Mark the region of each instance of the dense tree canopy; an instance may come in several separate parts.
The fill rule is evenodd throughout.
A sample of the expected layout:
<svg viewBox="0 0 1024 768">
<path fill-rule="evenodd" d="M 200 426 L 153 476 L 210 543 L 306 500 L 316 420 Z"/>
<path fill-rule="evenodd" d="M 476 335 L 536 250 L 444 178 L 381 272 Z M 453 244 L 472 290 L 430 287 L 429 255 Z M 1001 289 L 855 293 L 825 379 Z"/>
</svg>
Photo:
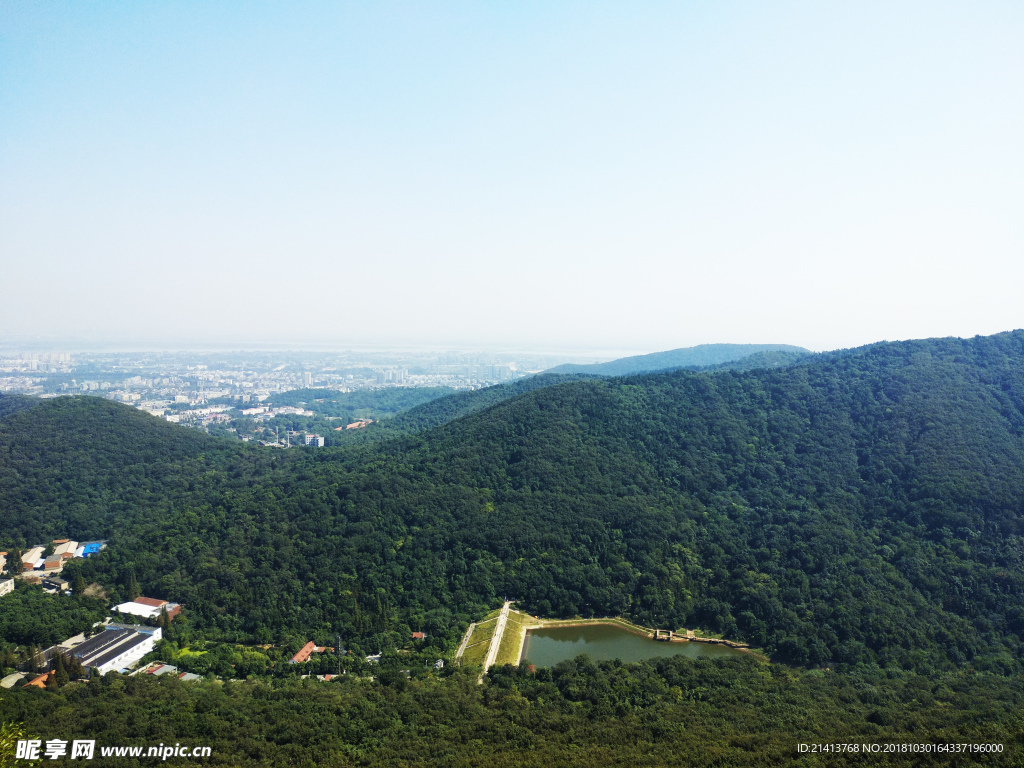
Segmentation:
<svg viewBox="0 0 1024 768">
<path fill-rule="evenodd" d="M 412 630 L 425 630 L 451 646 L 470 617 L 509 594 L 534 612 L 557 616 L 623 614 L 649 626 L 702 626 L 764 648 L 773 658 L 805 666 L 878 665 L 930 671 L 966 666 L 1006 673 L 1018 670 L 1024 624 L 1021 530 L 1024 481 L 1024 332 L 991 337 L 882 344 L 825 356 L 785 368 L 548 382 L 425 431 L 383 443 L 315 451 L 273 452 L 213 439 L 101 400 L 63 397 L 9 413 L 0 420 L 0 516 L 11 546 L 60 535 L 109 538 L 110 548 L 82 565 L 83 576 L 122 594 L 133 572 L 144 593 L 185 603 L 194 629 L 207 638 L 268 642 L 289 631 L 325 642 L 337 632 L 369 651 L 394 646 Z M 420 405 L 437 413 L 462 395 Z"/>
<path fill-rule="evenodd" d="M 817 766 L 1017 766 L 1022 758 L 1022 680 L 988 675 L 951 675 L 798 673 L 746 659 L 694 660 L 677 657 L 629 665 L 612 662 L 595 664 L 582 657 L 533 674 L 513 667 L 496 668 L 481 686 L 469 669 L 446 674 L 379 675 L 378 681 L 350 674 L 329 683 L 303 680 L 184 684 L 171 676 L 111 676 L 66 686 L 58 692 L 31 689 L 0 694 L 0 720 L 15 720 L 47 738 L 96 738 L 98 746 L 175 744 L 211 746 L 212 754 L 203 765 L 286 766 L 588 766 L 616 765 Z M 952 742 L 1000 746 L 1001 753 L 933 753 L 917 755 L 882 750 L 907 743 L 942 745 Z M 857 752 L 801 755 L 798 744 L 857 744 Z M 878 753 L 863 754 L 864 745 L 877 745 Z M 109 764 L 132 765 L 124 757 Z"/>
</svg>

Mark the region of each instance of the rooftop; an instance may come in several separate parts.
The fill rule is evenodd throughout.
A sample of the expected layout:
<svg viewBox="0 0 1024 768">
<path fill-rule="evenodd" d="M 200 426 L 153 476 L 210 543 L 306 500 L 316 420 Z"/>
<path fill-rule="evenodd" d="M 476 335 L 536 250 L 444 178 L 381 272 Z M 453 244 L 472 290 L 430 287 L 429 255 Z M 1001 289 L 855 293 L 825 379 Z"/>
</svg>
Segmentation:
<svg viewBox="0 0 1024 768">
<path fill-rule="evenodd" d="M 314 641 L 310 641 L 291 658 L 291 663 L 302 663 L 308 660 L 310 656 L 316 649 L 316 645 Z"/>
<path fill-rule="evenodd" d="M 138 597 L 132 602 L 135 602 L 144 605 L 158 608 L 168 604 L 168 600 L 163 600 L 146 597 Z"/>
</svg>

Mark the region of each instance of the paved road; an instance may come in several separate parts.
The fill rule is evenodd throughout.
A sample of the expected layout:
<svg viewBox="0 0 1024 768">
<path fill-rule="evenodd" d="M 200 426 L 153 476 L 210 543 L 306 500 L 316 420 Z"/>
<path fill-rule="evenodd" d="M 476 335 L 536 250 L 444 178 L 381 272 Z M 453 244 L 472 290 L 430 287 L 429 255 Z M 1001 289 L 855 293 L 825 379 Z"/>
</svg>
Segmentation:
<svg viewBox="0 0 1024 768">
<path fill-rule="evenodd" d="M 502 638 L 512 601 L 506 601 L 504 604 L 498 619 L 488 652 L 485 658 L 483 668 L 484 675 L 495 661 Z"/>
<path fill-rule="evenodd" d="M 471 623 L 459 647 L 455 656 L 455 659 L 460 659 L 464 652 L 476 626 L 476 623 Z"/>
</svg>

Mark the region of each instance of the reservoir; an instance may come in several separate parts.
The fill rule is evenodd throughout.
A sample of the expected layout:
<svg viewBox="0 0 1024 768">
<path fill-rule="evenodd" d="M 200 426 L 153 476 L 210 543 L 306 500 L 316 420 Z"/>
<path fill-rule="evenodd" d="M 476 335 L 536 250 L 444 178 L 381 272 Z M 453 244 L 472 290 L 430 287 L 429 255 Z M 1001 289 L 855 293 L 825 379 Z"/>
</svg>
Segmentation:
<svg viewBox="0 0 1024 768">
<path fill-rule="evenodd" d="M 619 659 L 625 662 L 636 662 L 651 658 L 681 655 L 693 658 L 704 656 L 716 657 L 734 656 L 745 652 L 728 646 L 695 642 L 661 642 L 639 635 L 617 626 L 604 624 L 569 627 L 552 627 L 529 630 L 524 648 L 523 659 L 539 667 L 550 667 L 562 661 L 585 653 L 594 661 Z"/>
</svg>

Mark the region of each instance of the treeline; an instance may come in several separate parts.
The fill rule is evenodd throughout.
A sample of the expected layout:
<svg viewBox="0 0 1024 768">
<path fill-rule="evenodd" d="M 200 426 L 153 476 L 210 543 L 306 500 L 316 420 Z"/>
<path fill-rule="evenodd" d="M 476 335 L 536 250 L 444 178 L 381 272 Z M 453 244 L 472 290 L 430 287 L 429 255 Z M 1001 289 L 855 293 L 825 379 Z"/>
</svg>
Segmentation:
<svg viewBox="0 0 1024 768">
<path fill-rule="evenodd" d="M 906 766 L 1019 765 L 1022 758 L 1022 679 L 986 675 L 951 675 L 798 673 L 746 659 L 710 660 L 675 657 L 635 664 L 595 663 L 581 657 L 532 674 L 525 668 L 497 667 L 480 686 L 474 672 L 456 670 L 441 676 L 389 668 L 378 671 L 376 680 L 351 674 L 326 684 L 310 680 L 256 681 L 231 684 L 184 683 L 170 676 L 108 676 L 65 686 L 57 692 L 34 689 L 7 691 L 0 699 L 0 721 L 12 720 L 47 739 L 95 738 L 98 746 L 179 744 L 210 746 L 213 754 L 203 764 L 233 766 L 391 766 L 395 765 L 498 766 L 708 765 L 725 766 Z M 886 745 L 965 743 L 1001 747 L 1001 752 L 976 754 L 933 753 L 925 755 L 885 752 Z M 857 744 L 857 752 L 810 755 L 798 752 L 798 744 Z M 861 746 L 877 744 L 880 752 L 864 755 Z M 117 765 L 144 764 L 119 757 Z"/>
<path fill-rule="evenodd" d="M 422 404 L 455 393 L 454 389 L 447 387 L 387 387 L 376 389 L 361 389 L 350 392 L 340 392 L 329 389 L 305 388 L 271 395 L 265 403 L 275 406 L 295 406 L 326 416 L 357 418 L 367 417 L 377 419 L 393 415 Z"/>
<path fill-rule="evenodd" d="M 0 672 L 9 673 L 19 669 L 32 670 L 40 666 L 33 662 L 38 652 L 82 632 L 90 632 L 94 623 L 103 620 L 108 614 L 105 601 L 82 596 L 46 594 L 39 586 L 19 583 L 14 591 L 0 598 Z"/>
</svg>

